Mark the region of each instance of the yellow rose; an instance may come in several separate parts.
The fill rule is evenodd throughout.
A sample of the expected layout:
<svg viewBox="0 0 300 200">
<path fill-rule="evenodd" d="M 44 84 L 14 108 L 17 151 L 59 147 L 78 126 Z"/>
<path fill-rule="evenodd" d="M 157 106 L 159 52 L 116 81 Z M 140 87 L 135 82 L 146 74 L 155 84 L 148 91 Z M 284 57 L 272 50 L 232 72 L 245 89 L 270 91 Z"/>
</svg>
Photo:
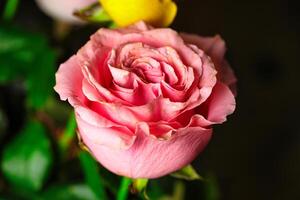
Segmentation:
<svg viewBox="0 0 300 200">
<path fill-rule="evenodd" d="M 171 24 L 175 17 L 177 12 L 177 7 L 175 3 L 171 0 L 99 0 L 101 4 L 104 9 L 118 26 L 126 26 L 134 23 L 138 21 L 142 20 L 154 26 L 159 27 L 165 27 Z"/>
</svg>

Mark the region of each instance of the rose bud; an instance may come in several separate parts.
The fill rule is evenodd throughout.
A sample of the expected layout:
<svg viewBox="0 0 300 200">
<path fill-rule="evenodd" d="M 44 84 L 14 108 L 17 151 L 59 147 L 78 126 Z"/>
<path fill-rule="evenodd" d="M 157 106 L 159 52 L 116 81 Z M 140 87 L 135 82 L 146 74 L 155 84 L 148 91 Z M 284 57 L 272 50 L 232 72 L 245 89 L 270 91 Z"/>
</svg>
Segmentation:
<svg viewBox="0 0 300 200">
<path fill-rule="evenodd" d="M 92 4 L 93 3 L 97 2 L 97 0 L 36 0 L 36 1 L 38 5 L 46 14 L 55 19 L 61 21 L 69 23 L 82 23 L 83 21 L 73 15 L 73 12 L 79 9 L 81 9 Z"/>
<path fill-rule="evenodd" d="M 176 15 L 177 11 L 177 7 L 175 3 L 171 0 L 113 0 L 99 0 L 101 4 L 104 9 L 110 16 L 118 26 L 127 26 L 132 24 L 138 21 L 142 20 L 154 26 L 159 27 L 166 27 L 172 23 Z"/>
<path fill-rule="evenodd" d="M 232 70 L 224 59 L 225 45 L 222 39 L 218 36 L 211 38 L 204 38 L 196 35 L 180 34 L 169 28 L 163 28 L 155 29 L 141 22 L 128 27 L 113 30 L 103 28 L 92 35 L 89 42 L 80 49 L 78 53 L 61 65 L 56 75 L 56 83 L 55 90 L 59 93 L 61 100 L 67 100 L 74 107 L 78 126 L 78 133 L 82 141 L 98 161 L 105 167 L 116 174 L 134 178 L 155 178 L 166 175 L 182 168 L 192 162 L 208 143 L 212 135 L 212 125 L 226 122 L 226 116 L 234 112 L 235 106 L 235 98 L 231 88 L 233 88 L 236 80 Z"/>
</svg>

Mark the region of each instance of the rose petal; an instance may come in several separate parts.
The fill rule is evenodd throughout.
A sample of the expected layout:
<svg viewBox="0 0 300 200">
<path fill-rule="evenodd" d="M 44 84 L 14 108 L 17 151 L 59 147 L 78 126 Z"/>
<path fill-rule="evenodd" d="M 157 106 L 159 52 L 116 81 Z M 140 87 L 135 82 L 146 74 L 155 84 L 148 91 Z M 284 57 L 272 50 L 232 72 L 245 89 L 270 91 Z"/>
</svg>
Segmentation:
<svg viewBox="0 0 300 200">
<path fill-rule="evenodd" d="M 125 33 L 118 30 L 114 30 L 102 28 L 95 34 L 91 38 L 91 40 L 99 45 L 108 47 L 114 49 L 116 49 L 121 46 L 125 44 L 132 43 L 141 43 L 149 45 L 155 47 L 164 47 L 169 46 L 176 50 L 181 57 L 185 64 L 192 67 L 196 69 L 201 73 L 201 61 L 199 57 L 189 48 L 185 44 L 179 34 L 171 29 L 166 28 L 154 29 L 147 30 L 134 32 L 130 31 Z"/>
<path fill-rule="evenodd" d="M 164 81 L 161 82 L 161 90 L 165 98 L 169 98 L 171 101 L 176 102 L 182 102 L 186 101 L 187 98 L 193 91 L 198 89 L 197 86 L 192 68 L 188 68 L 187 73 L 188 76 L 186 78 L 185 82 L 186 82 L 183 88 L 177 89 L 176 85 L 174 86 L 172 86 Z"/>
<path fill-rule="evenodd" d="M 115 55 L 113 50 L 112 52 L 108 47 L 102 47 L 101 45 L 95 44 L 90 41 L 89 41 L 77 54 L 78 59 L 82 68 L 87 68 L 91 75 L 95 80 L 95 82 L 96 82 L 105 87 L 109 86 L 112 80 L 112 77 L 108 68 L 108 62 L 115 59 Z"/>
<path fill-rule="evenodd" d="M 111 148 L 118 149 L 125 149 L 130 147 L 133 143 L 135 139 L 135 135 L 128 129 L 125 126 L 115 125 L 102 117 L 96 115 L 91 113 L 88 109 L 84 109 L 81 107 L 77 107 L 79 108 L 75 108 L 76 114 L 76 119 L 81 136 L 82 134 L 86 137 L 93 141 L 93 143 Z"/>
<path fill-rule="evenodd" d="M 235 105 L 236 105 L 234 96 L 228 87 L 224 84 L 220 82 L 218 82 L 214 88 L 212 93 L 208 100 L 204 104 L 200 106 L 197 112 L 197 113 L 204 114 L 206 119 L 214 124 L 219 123 L 217 124 L 222 123 L 226 120 L 226 116 L 232 114 L 235 109 Z"/>
<path fill-rule="evenodd" d="M 178 78 L 175 72 L 173 67 L 168 64 L 164 62 L 161 63 L 164 74 L 165 72 L 165 76 L 166 82 L 167 82 L 171 85 L 173 85 L 177 83 L 178 82 Z"/>
<path fill-rule="evenodd" d="M 82 68 L 82 70 L 83 74 L 86 81 L 85 83 L 83 86 L 84 87 L 83 91 L 88 91 L 89 89 L 87 88 L 88 84 L 86 84 L 87 83 L 89 83 L 90 87 L 96 89 L 99 95 L 102 97 L 99 101 L 102 101 L 102 98 L 104 98 L 106 102 L 116 102 L 121 103 L 125 105 L 128 105 L 128 102 L 125 101 L 114 95 L 111 91 L 99 84 L 90 70 L 91 69 L 86 66 Z M 89 97 L 89 96 L 86 92 L 87 97 Z M 95 98 L 94 100 L 96 100 Z"/>
<path fill-rule="evenodd" d="M 89 108 L 97 113 L 101 116 L 113 122 L 122 126 L 128 127 L 131 130 L 133 130 L 138 122 L 140 121 L 140 119 L 132 113 L 130 109 L 127 109 L 127 107 L 121 104 L 108 103 L 104 102 L 90 102 L 89 104 Z"/>
<path fill-rule="evenodd" d="M 173 102 L 169 100 L 171 99 L 161 97 L 157 98 L 151 102 L 145 105 L 137 106 L 130 106 L 126 108 L 129 109 L 134 113 L 135 117 L 136 116 L 143 121 L 149 122 L 153 121 L 157 121 L 161 120 L 165 121 L 169 121 L 176 118 L 179 115 L 187 110 L 193 109 L 194 108 L 201 104 L 204 100 L 201 98 L 200 94 L 200 90 L 195 90 L 195 92 L 184 102 Z"/>
<path fill-rule="evenodd" d="M 76 56 L 72 56 L 71 58 L 64 63 L 60 65 L 59 69 L 56 74 L 56 84 L 54 88 L 56 92 L 60 95 L 61 100 L 66 100 L 71 96 L 77 97 L 79 98 L 83 98 L 83 95 L 81 91 L 82 84 L 81 81 L 83 77 L 80 66 L 79 65 L 78 60 Z"/>
<path fill-rule="evenodd" d="M 216 64 L 220 64 L 224 60 L 224 56 L 226 51 L 226 48 L 224 40 L 218 35 L 214 37 L 202 37 L 194 34 L 180 33 L 180 34 L 186 43 L 195 45 L 209 55 Z"/>
<path fill-rule="evenodd" d="M 203 37 L 193 34 L 182 33 L 179 35 L 181 35 L 186 43 L 188 43 L 196 45 L 212 58 L 213 61 L 218 71 L 218 77 L 223 83 L 232 87 L 232 92 L 237 93 L 233 91 L 235 91 L 234 86 L 237 80 L 235 76 L 233 71 L 230 66 L 224 58 L 224 57 L 226 50 L 226 46 L 224 40 L 218 35 L 214 37 Z"/>
<path fill-rule="evenodd" d="M 122 69 L 111 66 L 109 66 L 109 69 L 112 75 L 113 79 L 114 82 L 120 86 L 124 88 L 131 89 L 137 88 L 136 87 L 136 80 L 140 79 L 135 73 Z"/>
<path fill-rule="evenodd" d="M 141 123 L 137 128 L 136 133 L 137 137 L 133 145 L 127 150 L 112 149 L 102 145 L 98 145 L 84 134 L 82 136 L 83 141 L 92 152 L 92 153 L 103 166 L 117 174 L 124 176 L 135 178 L 156 178 L 176 171 L 188 164 L 204 149 L 211 137 L 211 129 L 205 129 L 198 127 L 192 127 L 181 130 L 177 133 L 169 140 L 158 140 L 150 136 L 149 135 L 149 128 L 146 123 Z"/>
</svg>

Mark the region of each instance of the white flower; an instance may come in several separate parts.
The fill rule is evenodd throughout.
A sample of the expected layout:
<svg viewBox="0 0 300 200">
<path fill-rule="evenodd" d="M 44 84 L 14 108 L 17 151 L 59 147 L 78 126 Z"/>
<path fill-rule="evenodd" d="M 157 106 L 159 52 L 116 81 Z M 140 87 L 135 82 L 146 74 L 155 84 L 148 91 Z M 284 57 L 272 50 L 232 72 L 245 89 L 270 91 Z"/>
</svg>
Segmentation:
<svg viewBox="0 0 300 200">
<path fill-rule="evenodd" d="M 40 8 L 42 10 L 49 16 L 57 20 L 69 23 L 76 24 L 83 22 L 72 14 L 74 11 L 90 5 L 91 4 L 97 2 L 97 0 L 36 0 L 36 2 Z"/>
</svg>

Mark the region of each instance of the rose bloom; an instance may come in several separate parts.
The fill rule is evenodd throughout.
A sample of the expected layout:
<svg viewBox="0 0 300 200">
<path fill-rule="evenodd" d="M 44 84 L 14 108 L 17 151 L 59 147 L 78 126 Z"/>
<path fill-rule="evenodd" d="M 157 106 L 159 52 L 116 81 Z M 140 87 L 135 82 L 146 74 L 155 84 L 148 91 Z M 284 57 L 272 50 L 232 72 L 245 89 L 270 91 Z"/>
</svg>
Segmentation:
<svg viewBox="0 0 300 200">
<path fill-rule="evenodd" d="M 225 45 L 221 37 L 206 38 L 194 35 L 180 34 L 169 28 L 163 28 L 155 29 L 141 22 L 125 28 L 112 30 L 103 28 L 90 37 L 90 41 L 79 50 L 77 54 L 61 65 L 56 75 L 56 83 L 55 90 L 59 93 L 61 100 L 68 100 L 75 110 L 79 136 L 95 158 L 105 167 L 116 174 L 134 178 L 156 178 L 173 172 L 189 164 L 206 146 L 212 135 L 212 125 L 226 121 L 226 116 L 232 113 L 235 108 L 235 99 L 232 91 L 236 80 L 231 69 L 224 59 Z"/>
<path fill-rule="evenodd" d="M 63 21 L 69 23 L 81 23 L 82 21 L 77 18 L 78 17 L 73 16 L 73 12 L 77 10 L 90 5 L 97 2 L 97 0 L 36 0 L 36 2 L 40 8 L 42 10 L 48 15 L 57 20 Z"/>
</svg>

